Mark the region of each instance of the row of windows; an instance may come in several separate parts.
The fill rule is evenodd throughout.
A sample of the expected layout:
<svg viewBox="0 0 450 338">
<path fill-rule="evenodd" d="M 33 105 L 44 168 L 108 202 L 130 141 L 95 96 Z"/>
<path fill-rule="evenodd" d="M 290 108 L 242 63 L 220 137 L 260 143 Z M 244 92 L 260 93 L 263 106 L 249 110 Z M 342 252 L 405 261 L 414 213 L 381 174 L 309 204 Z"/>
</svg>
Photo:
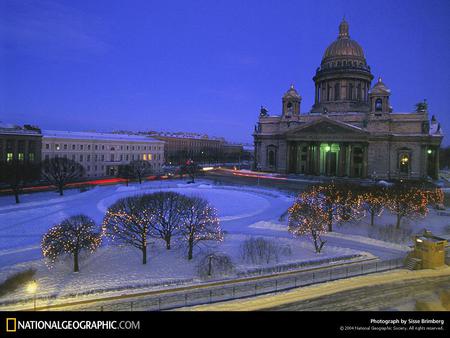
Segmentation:
<svg viewBox="0 0 450 338">
<path fill-rule="evenodd" d="M 35 141 L 31 141 L 19 140 L 18 141 L 14 140 L 6 140 L 6 142 L 5 147 L 6 151 L 10 152 L 14 151 L 15 144 L 17 146 L 17 150 L 20 152 L 25 152 L 26 147 L 28 144 L 28 150 L 31 151 L 35 151 L 36 147 L 36 143 Z M 3 142 L 0 141 L 0 153 L 2 150 L 3 146 Z"/>
<path fill-rule="evenodd" d="M 105 166 L 103 165 L 99 166 L 95 165 L 93 166 L 87 165 L 86 167 L 86 171 L 89 172 L 93 171 L 96 172 L 100 170 L 100 171 L 104 171 L 105 170 Z M 155 163 L 150 164 L 150 166 L 154 169 L 159 169 L 161 168 L 161 164 Z"/>
<path fill-rule="evenodd" d="M 327 101 L 340 100 L 342 99 L 362 101 L 367 101 L 368 95 L 367 87 L 365 86 L 363 87 L 360 82 L 355 87 L 353 83 L 349 83 L 346 89 L 346 93 L 345 97 L 341 97 L 341 86 L 339 82 L 334 84 L 334 86 L 326 85 L 319 85 L 317 92 L 317 102 Z"/>
<path fill-rule="evenodd" d="M 370 67 L 365 65 L 361 62 L 346 60 L 342 60 L 344 61 L 330 62 L 325 64 L 321 66 L 322 69 L 326 69 L 338 67 L 344 66 L 342 67 L 354 67 L 364 69 L 370 69 Z"/>
<path fill-rule="evenodd" d="M 6 161 L 9 162 L 13 161 L 14 159 L 14 153 L 12 152 L 7 152 L 6 155 Z M 21 152 L 17 153 L 17 160 L 22 161 L 26 160 L 25 159 L 25 153 Z M 28 154 L 28 161 L 33 162 L 35 161 L 35 154 L 31 152 L 29 153 Z"/>
<path fill-rule="evenodd" d="M 150 154 L 140 154 L 142 155 L 134 154 L 121 154 L 117 156 L 114 154 L 110 154 L 108 161 L 114 162 L 115 161 L 126 161 L 139 160 L 150 161 L 161 160 L 162 158 L 161 154 L 154 154 L 148 153 Z M 91 156 L 90 154 L 86 155 L 82 154 L 78 155 L 78 159 L 76 154 L 69 155 L 70 157 L 66 154 L 62 155 L 63 158 L 70 158 L 75 161 L 77 160 L 80 162 L 91 162 L 91 161 L 95 162 L 99 161 L 104 162 L 107 157 L 103 154 L 99 155 L 95 154 Z M 50 157 L 50 155 L 46 154 L 44 159 L 48 160 Z M 55 158 L 57 158 L 61 155 L 55 155 Z"/>
<path fill-rule="evenodd" d="M 112 146 L 98 145 L 93 145 L 92 148 L 90 144 L 84 145 L 86 144 L 53 144 L 52 150 L 53 149 L 58 151 L 63 150 L 85 150 L 90 151 L 91 149 L 96 150 L 108 150 L 112 151 L 119 150 L 142 150 L 155 150 L 162 151 L 162 146 L 128 146 L 130 145 L 125 146 L 121 145 L 122 146 L 118 146 L 110 145 Z M 46 142 L 45 147 L 46 151 L 51 149 L 51 144 Z"/>
</svg>

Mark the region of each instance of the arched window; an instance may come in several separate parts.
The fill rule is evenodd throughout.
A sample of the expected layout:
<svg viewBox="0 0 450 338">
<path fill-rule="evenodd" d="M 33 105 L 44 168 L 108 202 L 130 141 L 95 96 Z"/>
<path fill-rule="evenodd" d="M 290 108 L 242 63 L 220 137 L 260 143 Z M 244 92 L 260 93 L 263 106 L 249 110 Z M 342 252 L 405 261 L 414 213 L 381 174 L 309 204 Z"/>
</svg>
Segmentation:
<svg viewBox="0 0 450 338">
<path fill-rule="evenodd" d="M 272 167 L 275 167 L 276 165 L 276 149 L 274 148 L 269 148 L 268 151 L 268 165 Z"/>
<path fill-rule="evenodd" d="M 328 88 L 327 95 L 327 101 L 331 101 L 331 86 L 328 85 L 328 86 L 327 90 Z"/>
<path fill-rule="evenodd" d="M 383 99 L 379 98 L 377 100 L 376 98 L 375 105 L 375 111 L 382 111 L 382 100 Z"/>
<path fill-rule="evenodd" d="M 340 85 L 341 84 L 337 83 L 335 85 L 335 100 L 340 100 Z"/>
<path fill-rule="evenodd" d="M 402 174 L 409 174 L 410 162 L 411 162 L 409 153 L 401 153 L 399 156 L 399 172 Z"/>
</svg>

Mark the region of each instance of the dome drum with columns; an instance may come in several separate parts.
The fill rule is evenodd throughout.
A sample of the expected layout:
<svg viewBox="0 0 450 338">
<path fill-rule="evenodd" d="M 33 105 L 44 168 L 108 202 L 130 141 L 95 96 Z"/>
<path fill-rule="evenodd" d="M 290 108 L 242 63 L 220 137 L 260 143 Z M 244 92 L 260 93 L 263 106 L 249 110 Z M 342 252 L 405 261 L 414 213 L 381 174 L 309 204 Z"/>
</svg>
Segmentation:
<svg viewBox="0 0 450 338">
<path fill-rule="evenodd" d="M 338 38 L 327 47 L 313 79 L 315 86 L 315 94 L 313 106 L 309 112 L 301 113 L 301 96 L 292 84 L 282 98 L 281 115 L 269 115 L 266 109 L 261 113 L 253 135 L 255 144 L 255 170 L 304 175 L 362 178 L 405 179 L 434 178 L 438 177 L 439 161 L 438 150 L 444 136 L 435 116 L 430 123 L 427 110 L 403 113 L 394 112 L 390 103 L 391 92 L 380 77 L 371 88 L 373 77 L 362 48 L 356 41 L 350 38 L 348 23 L 344 20 L 340 23 Z"/>
<path fill-rule="evenodd" d="M 367 64 L 362 47 L 354 40 L 350 39 L 348 23 L 345 20 L 340 23 L 338 39 L 329 45 L 325 52 L 320 66 L 317 70 L 313 79 L 315 83 L 315 101 L 311 112 L 320 113 L 326 111 L 331 112 L 365 111 L 369 111 L 369 106 L 368 93 L 373 76 L 370 71 L 370 67 Z"/>
</svg>

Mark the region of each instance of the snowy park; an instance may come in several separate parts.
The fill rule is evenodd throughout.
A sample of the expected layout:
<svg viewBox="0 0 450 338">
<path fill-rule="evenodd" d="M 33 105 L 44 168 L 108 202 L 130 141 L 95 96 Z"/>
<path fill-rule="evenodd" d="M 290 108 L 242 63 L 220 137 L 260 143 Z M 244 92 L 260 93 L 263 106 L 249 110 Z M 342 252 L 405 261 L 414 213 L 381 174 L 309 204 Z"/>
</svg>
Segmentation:
<svg viewBox="0 0 450 338">
<path fill-rule="evenodd" d="M 376 219 L 377 232 L 371 227 L 367 216 L 356 222 L 336 226 L 333 232 L 325 234 L 326 245 L 320 253 L 316 253 L 310 239 L 306 237 L 298 238 L 287 231 L 287 221 L 282 216 L 295 201 L 295 195 L 273 189 L 254 187 L 216 185 L 207 180 L 200 180 L 193 185 L 180 180 L 146 182 L 142 184 L 99 186 L 86 191 L 75 189 L 67 190 L 63 197 L 54 192 L 44 192 L 22 195 L 22 203 L 15 205 L 12 196 L 0 196 L 0 281 L 12 274 L 31 268 L 36 270 L 35 277 L 39 286 L 39 297 L 51 299 L 74 297 L 88 297 L 94 294 L 112 294 L 152 288 L 159 289 L 175 285 L 199 283 L 204 282 L 198 272 L 199 261 L 208 253 L 219 253 L 230 257 L 233 264 L 233 271 L 227 278 L 249 275 L 258 269 L 290 264 L 295 267 L 328 265 L 337 262 L 375 258 L 382 259 L 403 257 L 408 250 L 409 238 L 397 240 L 397 244 L 382 238 L 383 227 L 394 224 L 394 217 L 386 211 Z M 99 227 L 109 207 L 120 198 L 151 193 L 159 191 L 173 191 L 189 196 L 203 197 L 216 209 L 224 236 L 221 242 L 207 241 L 195 247 L 193 260 L 186 259 L 186 245 L 175 239 L 171 249 L 167 251 L 162 240 L 154 238 L 149 240 L 147 265 L 142 264 L 139 250 L 129 246 L 118 245 L 105 238 L 97 252 L 80 256 L 80 271 L 74 274 L 70 257 L 61 259 L 51 266 L 42 256 L 41 241 L 44 234 L 54 225 L 70 216 L 82 213 L 93 219 Z M 412 220 L 405 220 L 402 226 L 408 236 L 425 228 L 432 230 L 435 235 L 449 235 L 449 217 L 431 208 L 427 218 Z M 243 256 L 243 244 L 251 238 L 262 238 L 276 246 L 276 257 L 267 262 L 251 262 Z M 22 299 L 29 299 L 29 295 L 22 288 L 0 298 L 0 306 L 6 307 Z"/>
</svg>

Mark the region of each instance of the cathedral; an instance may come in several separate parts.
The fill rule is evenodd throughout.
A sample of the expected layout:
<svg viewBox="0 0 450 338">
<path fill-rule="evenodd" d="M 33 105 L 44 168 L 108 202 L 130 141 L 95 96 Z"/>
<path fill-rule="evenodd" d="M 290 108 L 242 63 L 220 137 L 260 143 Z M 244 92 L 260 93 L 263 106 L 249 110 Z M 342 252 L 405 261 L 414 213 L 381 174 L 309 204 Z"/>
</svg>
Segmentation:
<svg viewBox="0 0 450 338">
<path fill-rule="evenodd" d="M 348 23 L 344 20 L 340 23 L 338 37 L 326 50 L 313 78 L 315 85 L 315 97 L 314 104 L 308 113 L 301 113 L 301 97 L 292 84 L 282 98 L 282 108 L 281 115 L 270 115 L 263 106 L 254 131 L 255 157 L 255 170 L 291 174 L 339 177 L 385 179 L 410 179 L 437 178 L 439 167 L 439 149 L 443 136 L 440 125 L 434 116 L 429 118 L 426 101 L 418 104 L 415 112 L 395 112 L 390 104 L 390 90 L 379 77 L 371 87 L 373 77 L 362 48 L 356 41 L 350 38 Z"/>
</svg>

